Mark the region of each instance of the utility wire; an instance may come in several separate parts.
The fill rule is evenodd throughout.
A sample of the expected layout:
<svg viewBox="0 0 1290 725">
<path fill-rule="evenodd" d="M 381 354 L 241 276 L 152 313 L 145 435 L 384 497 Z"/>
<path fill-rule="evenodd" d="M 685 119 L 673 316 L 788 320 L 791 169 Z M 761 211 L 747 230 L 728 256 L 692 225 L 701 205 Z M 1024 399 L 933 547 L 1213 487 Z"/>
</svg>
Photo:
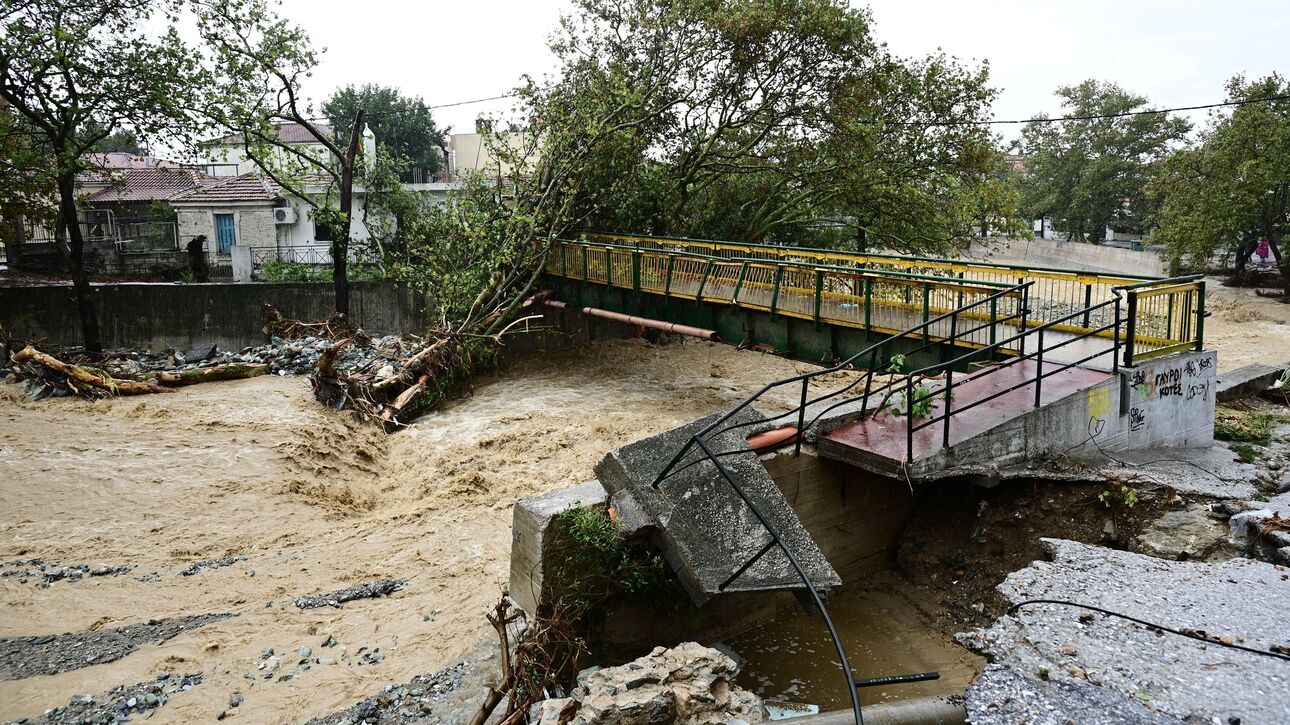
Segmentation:
<svg viewBox="0 0 1290 725">
<path fill-rule="evenodd" d="M 1007 610 L 1006 614 L 1011 615 L 1024 606 L 1039 604 L 1052 604 L 1084 609 L 1123 619 L 1154 629 L 1212 644 L 1283 660 L 1290 661 L 1290 655 L 1275 651 L 1261 650 L 1233 643 L 1229 643 L 1188 630 L 1178 630 L 1113 611 L 1094 606 L 1064 600 L 1050 599 L 1033 599 L 1019 602 Z"/>
<path fill-rule="evenodd" d="M 897 126 L 923 126 L 927 127 L 942 126 L 986 125 L 1010 125 L 1036 123 L 1054 123 L 1058 122 L 1107 119 L 1209 109 L 1283 100 L 1290 100 L 1290 95 L 1279 95 L 1260 98 L 1192 106 L 1101 114 L 1093 114 L 1076 116 L 1040 117 L 1020 119 L 978 121 L 967 120 L 961 121 L 867 121 L 871 124 L 884 123 Z"/>
<path fill-rule="evenodd" d="M 474 104 L 513 97 L 517 94 L 513 93 L 506 93 L 501 95 L 491 97 L 451 103 L 428 106 L 429 109 L 436 109 L 454 107 Z"/>
</svg>

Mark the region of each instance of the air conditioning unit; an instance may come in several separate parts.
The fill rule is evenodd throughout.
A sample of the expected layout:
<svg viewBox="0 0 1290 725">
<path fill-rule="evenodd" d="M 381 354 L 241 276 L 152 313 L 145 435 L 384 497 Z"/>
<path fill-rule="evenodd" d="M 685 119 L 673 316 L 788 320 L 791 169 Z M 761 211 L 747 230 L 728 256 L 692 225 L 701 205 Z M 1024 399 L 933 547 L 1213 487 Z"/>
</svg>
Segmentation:
<svg viewBox="0 0 1290 725">
<path fill-rule="evenodd" d="M 297 223 L 297 213 L 295 208 L 291 207 L 278 207 L 273 209 L 274 218 L 275 224 L 284 225 L 290 225 Z"/>
</svg>

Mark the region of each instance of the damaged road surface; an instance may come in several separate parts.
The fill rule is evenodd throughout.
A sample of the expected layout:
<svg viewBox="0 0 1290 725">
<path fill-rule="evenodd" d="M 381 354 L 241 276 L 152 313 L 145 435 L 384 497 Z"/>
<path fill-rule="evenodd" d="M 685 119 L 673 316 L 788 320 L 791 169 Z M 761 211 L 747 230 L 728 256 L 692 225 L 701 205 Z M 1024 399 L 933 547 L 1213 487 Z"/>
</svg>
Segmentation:
<svg viewBox="0 0 1290 725">
<path fill-rule="evenodd" d="M 1176 722 L 1257 723 L 1290 722 L 1290 569 L 1244 558 L 1215 563 L 1176 562 L 1063 540 L 1044 539 L 1053 561 L 1039 561 L 1010 575 L 997 589 L 1014 606 L 1032 600 L 1059 600 L 1100 608 L 1193 635 L 1183 636 L 1119 618 L 1064 604 L 1036 603 L 1015 608 L 989 628 L 958 636 L 963 644 L 989 657 L 993 663 L 966 693 L 970 721 L 977 725 L 1013 723 L 1165 723 Z"/>
</svg>

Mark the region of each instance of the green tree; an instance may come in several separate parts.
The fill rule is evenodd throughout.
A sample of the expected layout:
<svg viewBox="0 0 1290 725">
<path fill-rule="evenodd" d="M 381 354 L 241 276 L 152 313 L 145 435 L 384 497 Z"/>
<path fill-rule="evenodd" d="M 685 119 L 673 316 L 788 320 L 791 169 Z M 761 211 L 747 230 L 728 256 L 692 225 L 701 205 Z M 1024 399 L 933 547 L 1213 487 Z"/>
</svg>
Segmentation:
<svg viewBox="0 0 1290 725">
<path fill-rule="evenodd" d="M 147 151 L 140 142 L 134 132 L 128 129 L 118 129 L 94 145 L 93 151 L 99 153 L 125 153 L 142 156 L 147 155 Z"/>
<path fill-rule="evenodd" d="M 16 114 L 7 103 L 0 102 L 0 221 L 0 236 L 5 246 L 7 262 L 11 268 L 17 268 L 21 260 L 19 251 L 29 227 L 56 229 L 59 216 L 57 188 L 55 183 L 56 166 L 42 135 L 24 118 Z"/>
<path fill-rule="evenodd" d="M 427 104 L 420 98 L 404 96 L 398 89 L 374 84 L 366 84 L 360 87 L 351 85 L 337 90 L 321 105 L 321 111 L 339 136 L 348 137 L 357 111 L 363 108 L 368 126 L 374 135 L 376 143 L 395 160 L 409 169 L 417 169 L 428 174 L 435 174 L 442 170 L 445 141 L 445 130 L 438 127 Z"/>
<path fill-rule="evenodd" d="M 1114 117 L 1084 118 L 1148 111 L 1148 100 L 1114 84 L 1088 80 L 1076 86 L 1063 86 L 1056 91 L 1070 120 L 1038 121 L 1025 125 L 1018 148 L 1025 157 L 1025 170 L 1020 181 L 1026 210 L 1034 217 L 1051 216 L 1055 228 L 1077 240 L 1102 241 L 1108 226 L 1119 231 L 1141 233 L 1148 229 L 1153 209 L 1144 188 L 1153 165 L 1190 131 L 1190 122 L 1161 113 Z"/>
<path fill-rule="evenodd" d="M 869 13 L 832 0 L 698 2 L 582 0 L 552 43 L 567 90 L 587 104 L 610 104 L 619 77 L 649 77 L 662 106 L 648 121 L 621 130 L 604 147 L 598 164 L 603 182 L 584 189 L 590 225 L 660 233 L 790 243 L 820 238 L 822 229 L 848 228 L 861 241 L 871 236 L 890 246 L 923 251 L 966 237 L 987 217 L 997 227 L 1015 227 L 1015 199 L 994 181 L 1001 157 L 989 132 L 969 122 L 988 117 L 995 91 L 989 88 L 987 68 L 968 68 L 941 54 L 922 60 L 897 59 L 873 38 Z M 610 183 L 628 198 L 608 206 L 598 201 Z"/>
<path fill-rule="evenodd" d="M 163 138 L 182 143 L 199 125 L 191 114 L 203 81 L 193 54 L 186 48 L 173 24 L 180 5 L 169 0 L 31 0 L 20 4 L 8 3 L 0 13 L 5 26 L 0 34 L 0 98 L 38 134 L 36 143 L 49 154 L 65 241 L 62 248 L 72 278 L 86 350 L 101 350 L 99 329 L 84 263 L 84 241 L 77 214 L 76 175 L 87 166 L 85 154 L 117 128 L 130 128 L 140 139 Z"/>
<path fill-rule="evenodd" d="M 1285 232 L 1290 219 L 1290 130 L 1290 81 L 1276 73 L 1251 82 L 1239 75 L 1227 82 L 1227 101 L 1241 105 L 1213 112 L 1197 146 L 1173 153 L 1162 165 L 1149 188 L 1163 199 L 1152 240 L 1165 244 L 1176 261 L 1189 268 L 1201 270 L 1215 253 L 1235 253 L 1237 277 L 1243 274 L 1245 264 L 1261 238 L 1268 238 L 1290 295 L 1290 256 L 1285 248 Z"/>
<path fill-rule="evenodd" d="M 307 205 L 315 222 L 331 229 L 332 276 L 336 313 L 349 315 L 349 257 L 353 223 L 353 188 L 363 144 L 364 112 L 360 107 L 349 122 L 350 134 L 338 138 L 331 129 L 314 121 L 314 109 L 300 89 L 303 80 L 313 74 L 320 60 L 304 30 L 277 15 L 266 0 L 209 0 L 198 7 L 198 31 L 210 53 L 211 86 L 221 91 L 205 108 L 213 123 L 239 136 L 246 156 L 275 183 Z M 283 124 L 296 124 L 305 130 L 315 143 L 306 145 L 285 142 L 278 133 Z"/>
</svg>

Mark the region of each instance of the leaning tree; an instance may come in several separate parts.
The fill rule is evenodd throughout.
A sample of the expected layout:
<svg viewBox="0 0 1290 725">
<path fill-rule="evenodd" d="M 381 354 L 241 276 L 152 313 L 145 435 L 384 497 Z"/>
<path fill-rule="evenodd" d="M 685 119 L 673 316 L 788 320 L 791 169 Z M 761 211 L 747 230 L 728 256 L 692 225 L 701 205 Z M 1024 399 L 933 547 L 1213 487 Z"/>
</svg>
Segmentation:
<svg viewBox="0 0 1290 725">
<path fill-rule="evenodd" d="M 84 262 L 84 238 L 77 211 L 77 175 L 90 167 L 86 154 L 117 129 L 130 130 L 142 143 L 157 140 L 183 145 L 200 126 L 192 111 L 204 83 L 195 55 L 183 42 L 174 25 L 183 3 L 179 0 L 28 0 L 4 4 L 0 37 L 0 97 L 33 133 L 27 148 L 39 148 L 48 158 L 59 207 L 58 227 L 65 231 L 60 246 L 72 279 L 86 350 L 101 351 L 99 327 Z"/>
<path fill-rule="evenodd" d="M 354 184 L 363 150 L 364 110 L 358 106 L 347 120 L 349 132 L 342 139 L 331 127 L 317 119 L 316 110 L 305 95 L 301 85 L 315 71 L 320 59 L 304 29 L 277 15 L 266 0 L 203 0 L 198 6 L 198 29 L 209 53 L 209 72 L 222 93 L 211 97 L 204 109 L 210 121 L 234 135 L 241 144 L 246 157 L 271 181 L 307 205 L 316 224 L 331 231 L 330 249 L 336 314 L 349 314 L 349 262 L 354 220 Z M 281 130 L 289 123 L 303 129 L 311 142 L 302 144 L 284 138 Z"/>
</svg>

